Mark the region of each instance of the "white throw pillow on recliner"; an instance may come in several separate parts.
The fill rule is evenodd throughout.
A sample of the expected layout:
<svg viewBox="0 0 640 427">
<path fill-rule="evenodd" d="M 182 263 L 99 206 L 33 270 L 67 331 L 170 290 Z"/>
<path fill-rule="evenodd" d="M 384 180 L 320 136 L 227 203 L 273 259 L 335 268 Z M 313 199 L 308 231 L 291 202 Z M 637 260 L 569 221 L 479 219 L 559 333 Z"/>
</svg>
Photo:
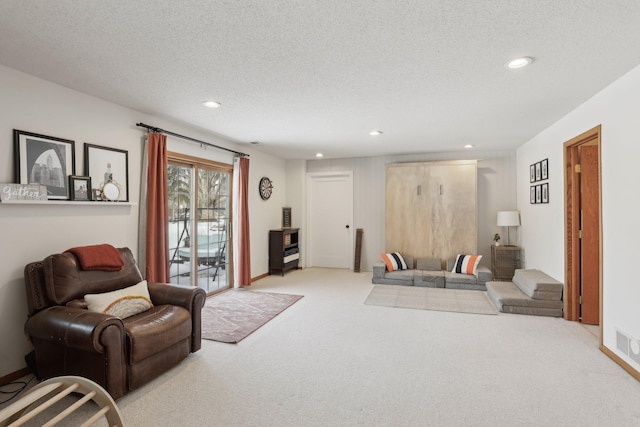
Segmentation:
<svg viewBox="0 0 640 427">
<path fill-rule="evenodd" d="M 143 280 L 137 284 L 129 287 L 110 292 L 98 294 L 88 294 L 84 296 L 88 309 L 92 311 L 112 315 L 123 319 L 150 309 L 153 305 L 148 290 L 147 281 Z"/>
</svg>

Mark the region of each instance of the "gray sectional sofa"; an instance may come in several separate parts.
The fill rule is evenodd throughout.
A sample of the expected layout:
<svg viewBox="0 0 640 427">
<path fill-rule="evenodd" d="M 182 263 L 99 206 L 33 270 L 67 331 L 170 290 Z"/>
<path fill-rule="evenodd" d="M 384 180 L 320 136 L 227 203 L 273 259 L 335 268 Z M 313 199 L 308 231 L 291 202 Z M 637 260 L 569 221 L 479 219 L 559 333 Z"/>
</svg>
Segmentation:
<svg viewBox="0 0 640 427">
<path fill-rule="evenodd" d="M 373 271 L 372 284 L 379 284 L 415 286 L 438 288 L 463 289 L 476 290 L 486 290 L 486 282 L 491 281 L 492 277 L 491 271 L 486 267 L 479 266 L 477 269 L 477 276 L 464 274 L 452 273 L 454 259 L 447 260 L 447 270 L 443 272 L 441 260 L 436 258 L 417 258 L 414 266 L 414 260 L 412 256 L 403 256 L 404 260 L 411 269 L 391 272 L 387 271 L 385 264 L 381 262 L 377 263 L 373 266 Z"/>
<path fill-rule="evenodd" d="M 454 273 L 452 271 L 454 267 L 455 258 L 451 258 L 446 261 L 445 280 L 445 288 L 456 289 L 478 290 L 485 291 L 486 289 L 486 283 L 492 280 L 492 274 L 489 268 L 481 266 L 476 267 L 477 275 L 478 276 L 466 274 Z"/>
<path fill-rule="evenodd" d="M 562 300 L 563 284 L 537 269 L 517 269 L 511 282 L 488 282 L 486 286 L 488 295 L 499 310 L 506 313 L 561 317 L 563 313 L 563 304 Z"/>
<path fill-rule="evenodd" d="M 415 270 L 413 267 L 414 263 L 413 257 L 402 255 L 406 263 L 410 268 L 407 270 L 400 270 L 391 272 L 387 271 L 386 265 L 382 262 L 374 264 L 373 269 L 373 276 L 372 283 L 376 284 L 399 285 L 408 285 L 413 286 Z"/>
</svg>

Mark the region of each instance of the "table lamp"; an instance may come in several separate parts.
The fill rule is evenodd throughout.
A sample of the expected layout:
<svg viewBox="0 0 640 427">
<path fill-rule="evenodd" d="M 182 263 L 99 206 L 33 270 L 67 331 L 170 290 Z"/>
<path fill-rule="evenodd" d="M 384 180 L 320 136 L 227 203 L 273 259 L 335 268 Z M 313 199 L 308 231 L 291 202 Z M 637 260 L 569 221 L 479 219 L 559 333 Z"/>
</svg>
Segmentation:
<svg viewBox="0 0 640 427">
<path fill-rule="evenodd" d="M 499 211 L 497 214 L 497 226 L 507 226 L 508 237 L 507 246 L 511 246 L 510 241 L 509 231 L 511 226 L 520 226 L 520 217 L 518 211 Z"/>
</svg>

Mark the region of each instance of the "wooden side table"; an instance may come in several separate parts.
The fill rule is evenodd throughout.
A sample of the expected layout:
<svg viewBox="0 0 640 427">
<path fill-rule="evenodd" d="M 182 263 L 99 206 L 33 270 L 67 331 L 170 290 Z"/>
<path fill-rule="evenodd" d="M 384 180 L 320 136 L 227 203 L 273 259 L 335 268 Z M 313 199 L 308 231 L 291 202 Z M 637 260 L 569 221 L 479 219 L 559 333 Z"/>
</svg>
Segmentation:
<svg viewBox="0 0 640 427">
<path fill-rule="evenodd" d="M 491 268 L 493 280 L 500 281 L 510 281 L 513 277 L 515 270 L 520 268 L 520 262 L 521 248 L 516 246 L 505 246 L 503 245 L 499 246 L 491 245 Z"/>
</svg>

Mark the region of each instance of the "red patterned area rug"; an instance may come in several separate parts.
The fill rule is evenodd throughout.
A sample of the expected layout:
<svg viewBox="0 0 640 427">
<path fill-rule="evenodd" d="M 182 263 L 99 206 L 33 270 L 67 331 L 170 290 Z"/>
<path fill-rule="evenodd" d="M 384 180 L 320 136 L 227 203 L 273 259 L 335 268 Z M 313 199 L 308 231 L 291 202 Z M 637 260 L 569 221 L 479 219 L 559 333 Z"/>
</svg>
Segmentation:
<svg viewBox="0 0 640 427">
<path fill-rule="evenodd" d="M 208 298 L 202 311 L 202 338 L 227 343 L 237 343 L 262 326 L 303 297 L 299 295 L 295 295 L 250 291 L 243 289 L 232 289 L 214 295 Z"/>
</svg>

